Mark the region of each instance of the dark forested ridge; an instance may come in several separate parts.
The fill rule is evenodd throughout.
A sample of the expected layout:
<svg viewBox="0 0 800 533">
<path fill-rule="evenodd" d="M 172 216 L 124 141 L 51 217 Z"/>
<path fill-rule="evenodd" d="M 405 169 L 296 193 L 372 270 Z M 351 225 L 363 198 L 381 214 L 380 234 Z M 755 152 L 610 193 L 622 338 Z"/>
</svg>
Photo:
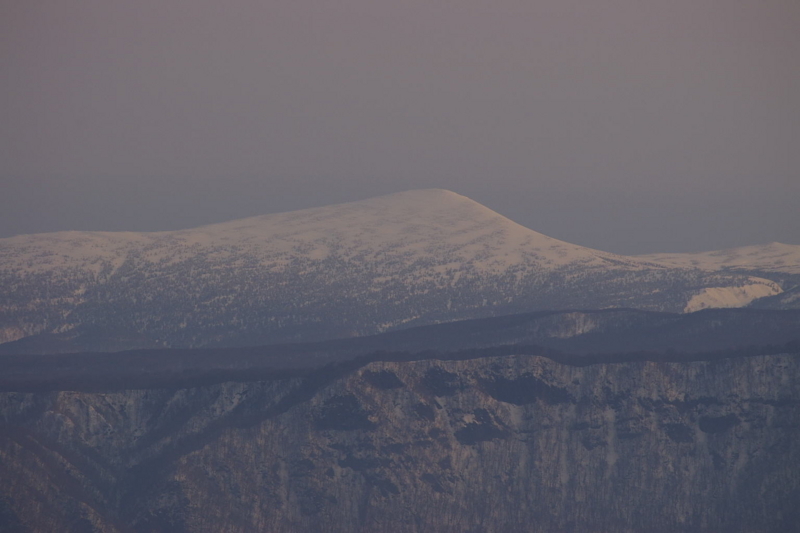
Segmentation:
<svg viewBox="0 0 800 533">
<path fill-rule="evenodd" d="M 627 309 L 611 309 L 598 311 L 540 312 L 455 322 L 415 328 L 372 336 L 319 342 L 237 348 L 140 350 L 125 352 L 34 355 L 6 353 L 0 347 L 0 390 L 112 390 L 129 387 L 159 387 L 169 383 L 184 386 L 229 380 L 254 380 L 300 374 L 308 370 L 357 358 L 365 361 L 463 358 L 520 353 L 546 356 L 567 364 L 637 360 L 674 361 L 759 354 L 792 352 L 800 339 L 800 310 L 715 309 L 688 314 L 659 313 Z M 10 352 L 15 342 L 3 347 Z"/>
</svg>

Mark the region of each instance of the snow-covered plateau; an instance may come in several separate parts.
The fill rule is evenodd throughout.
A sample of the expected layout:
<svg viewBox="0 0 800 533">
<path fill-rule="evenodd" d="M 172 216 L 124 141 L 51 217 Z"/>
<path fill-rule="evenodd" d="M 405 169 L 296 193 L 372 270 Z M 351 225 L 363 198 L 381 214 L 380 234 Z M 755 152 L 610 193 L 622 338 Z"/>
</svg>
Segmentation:
<svg viewBox="0 0 800 533">
<path fill-rule="evenodd" d="M 658 262 L 667 265 L 681 267 L 692 267 L 712 271 L 724 269 L 755 271 L 759 270 L 770 272 L 794 274 L 800 274 L 800 245 L 793 245 L 775 242 L 767 244 L 748 246 L 716 251 L 695 253 L 663 253 L 638 256 L 640 259 Z"/>
<path fill-rule="evenodd" d="M 671 311 L 691 311 L 707 307 L 735 307 L 780 297 L 800 276 L 800 246 L 775 244 L 702 254 L 662 254 L 634 257 L 616 255 L 556 240 L 524 227 L 463 196 L 443 189 L 404 192 L 352 203 L 249 218 L 187 230 L 146 233 L 118 232 L 64 232 L 0 238 L 0 340 L 28 352 L 102 350 L 163 346 L 183 347 L 260 344 L 364 335 L 408 326 L 536 310 L 623 307 Z"/>
</svg>

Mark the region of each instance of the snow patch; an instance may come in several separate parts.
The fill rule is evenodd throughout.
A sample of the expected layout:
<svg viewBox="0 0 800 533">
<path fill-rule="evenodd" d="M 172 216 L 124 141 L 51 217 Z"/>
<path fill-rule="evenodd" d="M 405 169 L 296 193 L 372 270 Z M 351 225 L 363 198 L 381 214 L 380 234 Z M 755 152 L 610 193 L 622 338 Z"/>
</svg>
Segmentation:
<svg viewBox="0 0 800 533">
<path fill-rule="evenodd" d="M 597 322 L 584 313 L 577 312 L 568 314 L 563 316 L 563 322 L 559 325 L 559 329 L 551 334 L 552 337 L 559 338 L 569 338 L 589 333 L 598 327 Z"/>
<path fill-rule="evenodd" d="M 685 313 L 693 312 L 708 308 L 727 308 L 744 307 L 756 299 L 769 296 L 773 296 L 782 292 L 781 288 L 775 283 L 757 278 L 750 278 L 753 283 L 738 287 L 713 287 L 704 289 L 690 299 L 684 309 Z"/>
</svg>

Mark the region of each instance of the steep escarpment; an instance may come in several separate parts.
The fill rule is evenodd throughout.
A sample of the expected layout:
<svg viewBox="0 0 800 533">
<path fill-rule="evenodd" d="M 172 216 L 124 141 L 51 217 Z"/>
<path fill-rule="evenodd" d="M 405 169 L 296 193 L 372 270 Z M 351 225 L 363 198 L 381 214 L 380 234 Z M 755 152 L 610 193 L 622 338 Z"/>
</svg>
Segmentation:
<svg viewBox="0 0 800 533">
<path fill-rule="evenodd" d="M 601 363 L 578 367 L 535 356 L 508 356 L 452 361 L 350 363 L 289 378 L 178 389 L 167 388 L 108 392 L 3 393 L 0 398 L 3 420 L 0 435 L 0 524 L 23 531 L 489 531 L 796 531 L 800 490 L 800 356 L 774 355 L 682 363 Z"/>
</svg>

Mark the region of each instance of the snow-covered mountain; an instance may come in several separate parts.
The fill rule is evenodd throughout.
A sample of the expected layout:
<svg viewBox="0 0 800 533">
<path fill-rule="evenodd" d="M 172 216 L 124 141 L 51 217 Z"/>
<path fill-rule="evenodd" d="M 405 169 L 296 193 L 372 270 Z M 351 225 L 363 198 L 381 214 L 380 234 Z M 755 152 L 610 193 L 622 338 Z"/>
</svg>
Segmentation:
<svg viewBox="0 0 800 533">
<path fill-rule="evenodd" d="M 238 220 L 189 230 L 148 233 L 69 232 L 0 238 L 0 342 L 19 341 L 42 351 L 110 349 L 156 346 L 207 346 L 309 340 L 368 334 L 407 326 L 541 309 L 625 307 L 683 312 L 712 306 L 743 306 L 757 298 L 778 295 L 782 290 L 777 282 L 747 273 L 725 272 L 648 257 L 626 257 L 566 243 L 532 231 L 463 196 L 435 189 L 405 192 L 357 202 Z"/>
</svg>

